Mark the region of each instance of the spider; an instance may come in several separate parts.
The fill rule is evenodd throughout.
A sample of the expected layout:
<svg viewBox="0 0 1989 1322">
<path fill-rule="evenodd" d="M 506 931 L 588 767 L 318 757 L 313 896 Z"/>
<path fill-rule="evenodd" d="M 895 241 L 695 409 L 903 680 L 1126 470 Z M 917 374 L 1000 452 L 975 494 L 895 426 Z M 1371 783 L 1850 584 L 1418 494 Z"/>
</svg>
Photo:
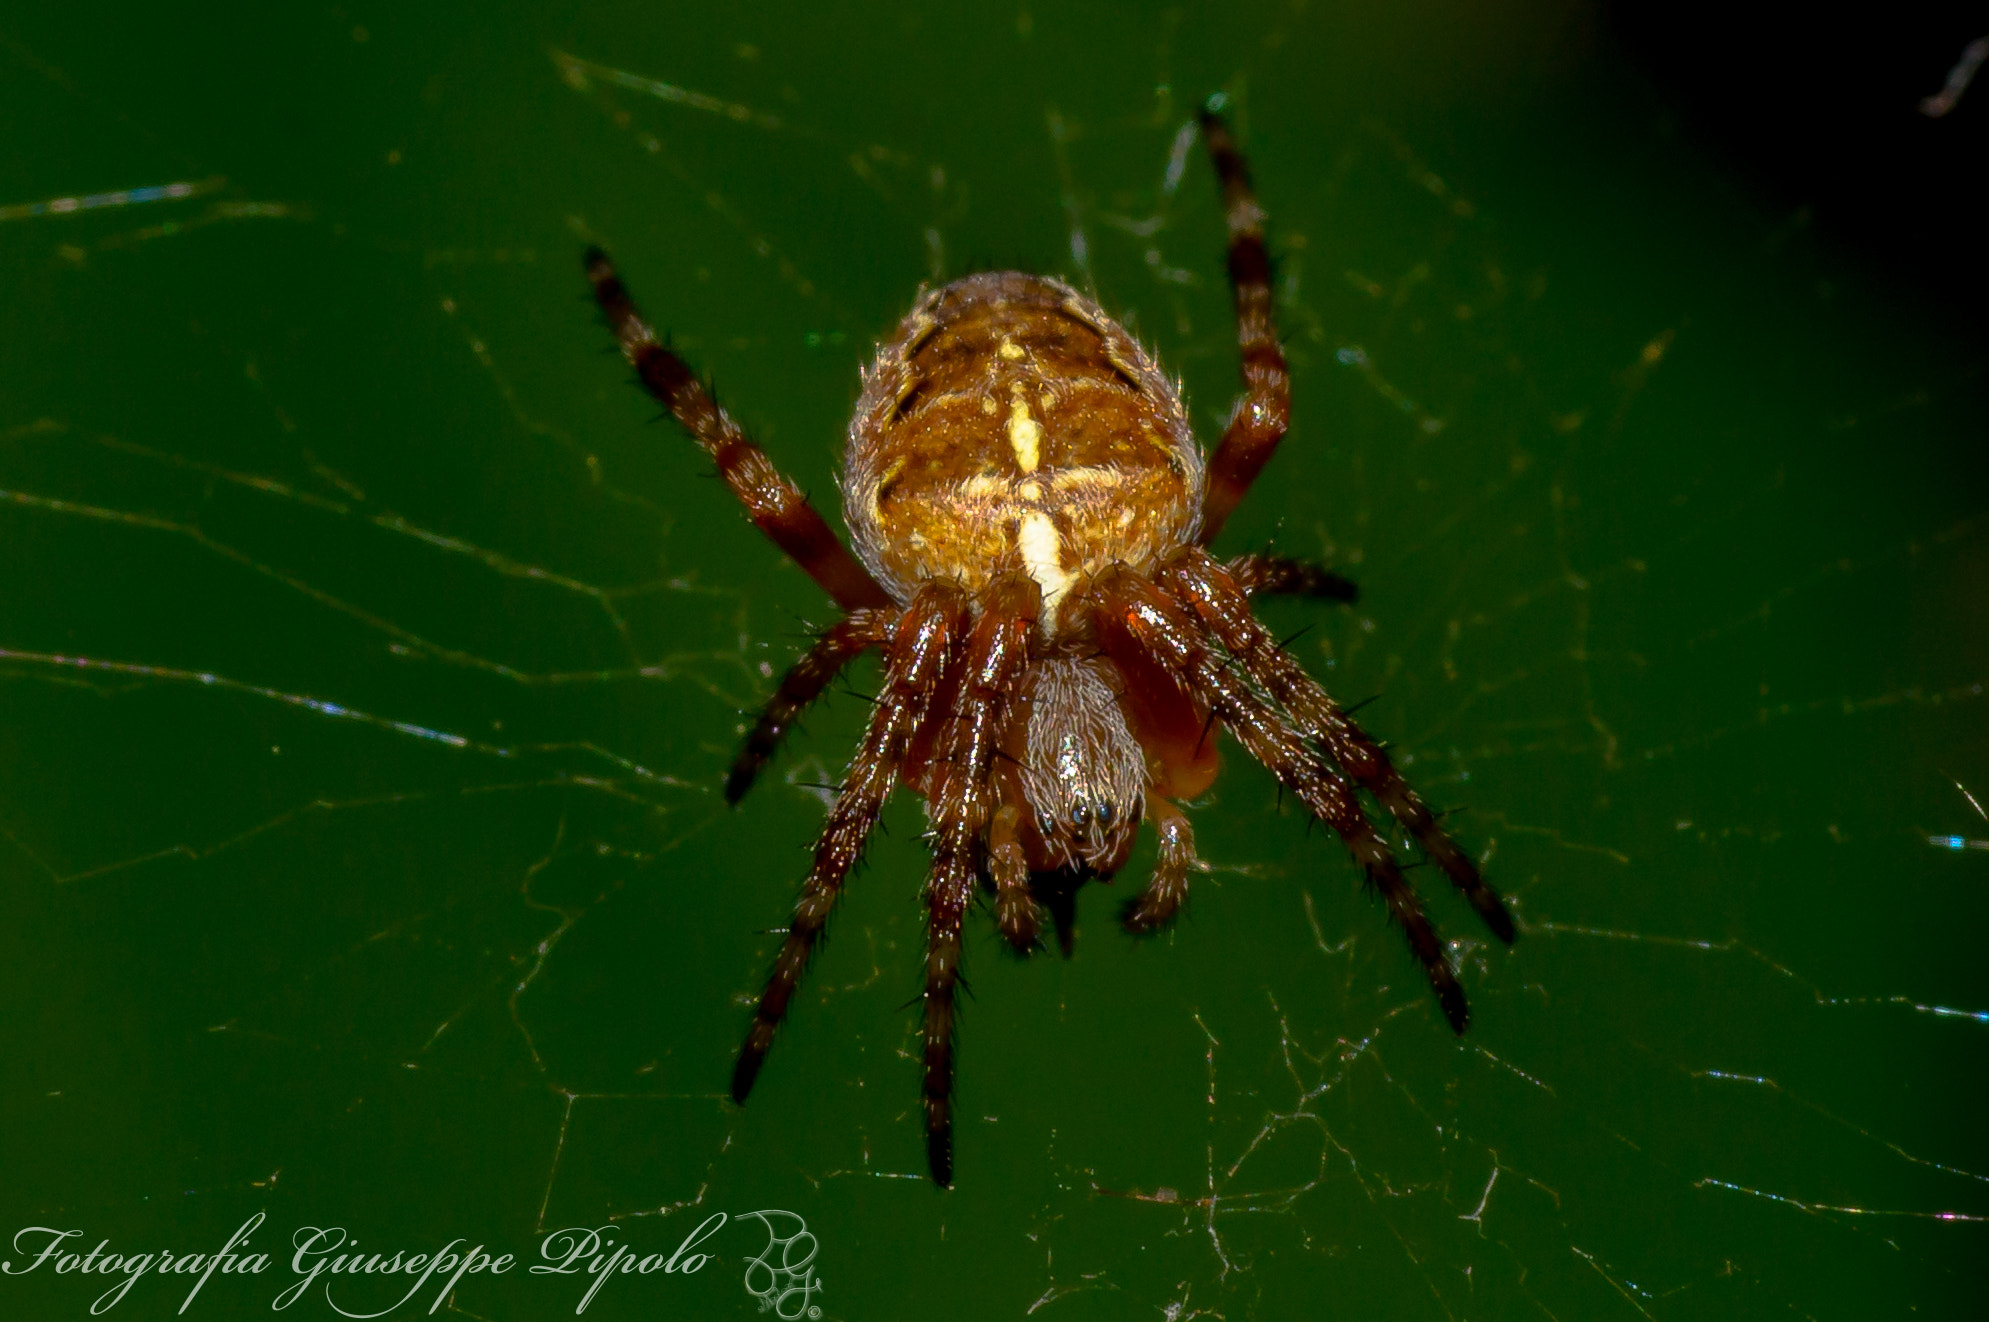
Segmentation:
<svg viewBox="0 0 1989 1322">
<path fill-rule="evenodd" d="M 743 744 L 724 785 L 727 802 L 738 803 L 797 718 L 858 655 L 882 652 L 882 685 L 823 827 L 791 921 L 737 1061 L 730 1093 L 743 1104 L 889 792 L 901 781 L 926 801 L 931 866 L 924 889 L 923 1120 L 932 1180 L 951 1187 L 955 1015 L 964 919 L 979 889 L 991 892 L 995 925 L 1019 953 L 1036 948 L 1046 914 L 1069 955 L 1075 890 L 1086 880 L 1107 880 L 1126 863 L 1139 822 L 1151 821 L 1159 843 L 1153 877 L 1121 913 L 1129 932 L 1152 934 L 1177 916 L 1199 861 L 1183 802 L 1204 793 L 1217 773 L 1215 728 L 1228 732 L 1345 845 L 1403 932 L 1453 1031 L 1466 1031 L 1468 1004 L 1424 907 L 1356 793 L 1364 790 L 1421 846 L 1502 942 L 1515 939 L 1509 911 L 1377 744 L 1253 617 L 1250 597 L 1271 592 L 1352 601 L 1353 585 L 1317 566 L 1270 554 L 1216 559 L 1207 549 L 1286 433 L 1290 376 L 1275 333 L 1264 218 L 1230 129 L 1212 101 L 1199 123 L 1222 192 L 1244 390 L 1213 454 L 1203 457 L 1178 391 L 1146 350 L 1092 300 L 1056 279 L 1008 271 L 975 274 L 922 294 L 862 379 L 840 482 L 853 552 L 642 318 L 606 254 L 590 248 L 584 262 L 598 304 L 643 384 L 711 457 L 754 523 L 832 597 L 844 613 L 784 677 Z"/>
</svg>

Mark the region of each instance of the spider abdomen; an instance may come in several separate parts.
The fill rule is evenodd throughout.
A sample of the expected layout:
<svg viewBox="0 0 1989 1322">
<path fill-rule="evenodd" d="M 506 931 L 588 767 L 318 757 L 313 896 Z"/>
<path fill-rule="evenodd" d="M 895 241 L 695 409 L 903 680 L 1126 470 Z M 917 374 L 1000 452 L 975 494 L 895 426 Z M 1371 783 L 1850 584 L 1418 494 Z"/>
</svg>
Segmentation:
<svg viewBox="0 0 1989 1322">
<path fill-rule="evenodd" d="M 1065 632 L 1059 610 L 1078 581 L 1116 563 L 1144 572 L 1197 535 L 1204 465 L 1175 388 L 1146 351 L 1094 303 L 1057 280 L 1011 272 L 975 275 L 923 294 L 871 367 L 852 423 L 843 481 L 846 511 L 858 553 L 879 581 L 901 601 L 926 580 L 953 579 L 975 593 L 1002 573 L 1026 572 L 1042 590 L 1044 631 L 1054 639 Z"/>
</svg>

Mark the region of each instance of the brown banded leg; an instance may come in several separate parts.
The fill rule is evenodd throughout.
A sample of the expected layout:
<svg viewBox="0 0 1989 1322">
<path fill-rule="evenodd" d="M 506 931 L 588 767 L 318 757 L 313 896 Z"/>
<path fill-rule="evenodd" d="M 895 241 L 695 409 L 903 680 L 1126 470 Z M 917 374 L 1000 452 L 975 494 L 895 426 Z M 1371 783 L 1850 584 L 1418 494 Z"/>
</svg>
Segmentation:
<svg viewBox="0 0 1989 1322">
<path fill-rule="evenodd" d="M 1160 842 L 1154 872 L 1147 888 L 1137 897 L 1128 901 L 1122 914 L 1122 925 L 1137 936 L 1155 932 L 1173 922 L 1187 896 L 1190 872 L 1205 867 L 1196 855 L 1191 824 L 1185 814 L 1170 801 L 1149 795 L 1146 805 Z"/>
<path fill-rule="evenodd" d="M 1331 600 L 1350 604 L 1358 600 L 1358 586 L 1351 581 L 1318 565 L 1288 557 L 1266 554 L 1246 554 L 1231 558 L 1224 566 L 1245 595 L 1290 595 Z"/>
<path fill-rule="evenodd" d="M 1035 582 L 1018 573 L 998 580 L 981 595 L 982 612 L 969 643 L 955 708 L 944 731 L 944 773 L 930 804 L 932 863 L 927 885 L 928 928 L 926 982 L 923 1003 L 924 1074 L 922 1088 L 929 1168 L 936 1184 L 950 1188 L 954 1035 L 963 923 L 982 863 L 996 795 L 992 765 L 1006 728 L 1011 701 L 1027 665 L 1030 639 L 1042 606 Z"/>
<path fill-rule="evenodd" d="M 1225 121 L 1212 109 L 1204 108 L 1199 117 L 1203 135 L 1221 187 L 1229 238 L 1227 266 L 1233 292 L 1244 392 L 1237 400 L 1229 424 L 1209 462 L 1200 543 L 1205 546 L 1213 540 L 1270 457 L 1287 429 L 1290 403 L 1289 374 L 1275 331 L 1270 264 L 1263 232 L 1265 216 L 1254 195 L 1247 168 Z"/>
<path fill-rule="evenodd" d="M 661 343 L 640 314 L 605 253 L 590 246 L 585 256 L 585 269 L 600 308 L 647 391 L 663 404 L 699 445 L 715 460 L 720 474 L 760 530 L 803 569 L 846 610 L 891 606 L 891 598 L 852 554 L 800 491 L 718 405 L 692 369 Z"/>
<path fill-rule="evenodd" d="M 727 777 L 724 793 L 728 804 L 737 805 L 771 757 L 794 720 L 825 691 L 834 679 L 857 655 L 888 640 L 897 612 L 863 609 L 855 611 L 822 634 L 802 659 L 786 672 L 736 757 Z"/>
<path fill-rule="evenodd" d="M 814 862 L 735 1067 L 731 1094 L 736 1102 L 745 1101 L 821 933 L 896 780 L 908 743 L 926 717 L 931 695 L 958 652 L 966 612 L 962 594 L 949 584 L 928 584 L 901 614 L 886 647 L 884 683 L 865 732 L 814 852 Z"/>
<path fill-rule="evenodd" d="M 1351 780 L 1374 796 L 1442 869 L 1492 932 L 1509 945 L 1516 938 L 1513 921 L 1501 898 L 1481 877 L 1473 860 L 1448 836 L 1420 796 L 1404 780 L 1383 751 L 1253 617 L 1241 587 L 1207 553 L 1191 548 L 1161 569 L 1157 581 L 1187 603 L 1224 648 L 1240 662 L 1249 677 L 1290 713 L 1299 726 Z"/>
<path fill-rule="evenodd" d="M 1304 738 L 1230 670 L 1216 643 L 1182 605 L 1134 574 L 1120 570 L 1094 588 L 1100 640 L 1108 657 L 1134 651 L 1166 667 L 1191 695 L 1203 700 L 1253 757 L 1268 768 L 1289 792 L 1338 834 L 1403 931 L 1454 1032 L 1464 1033 L 1469 1021 L 1468 1003 L 1417 895 L 1359 805 L 1351 786 L 1327 765 Z"/>
</svg>

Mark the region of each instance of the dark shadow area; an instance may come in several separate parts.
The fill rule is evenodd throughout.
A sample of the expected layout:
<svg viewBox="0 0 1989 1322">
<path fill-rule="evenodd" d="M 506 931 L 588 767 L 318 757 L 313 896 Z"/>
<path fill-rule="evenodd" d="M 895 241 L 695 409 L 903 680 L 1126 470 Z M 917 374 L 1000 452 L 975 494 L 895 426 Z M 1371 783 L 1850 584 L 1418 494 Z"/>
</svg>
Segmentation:
<svg viewBox="0 0 1989 1322">
<path fill-rule="evenodd" d="M 1966 90 L 1942 92 L 1972 42 L 1989 37 L 1989 12 L 1980 8 L 1902 5 L 1781 19 L 1703 0 L 1673 3 L 1620 0 L 1604 9 L 1631 57 L 1654 77 L 1693 144 L 1724 158 L 1769 192 L 1774 204 L 1807 209 L 1822 236 L 1855 245 L 1869 258 L 1974 320 L 1989 285 L 1989 263 L 1984 263 L 1984 171 L 1989 159 L 1989 83 L 1980 69 Z"/>
</svg>

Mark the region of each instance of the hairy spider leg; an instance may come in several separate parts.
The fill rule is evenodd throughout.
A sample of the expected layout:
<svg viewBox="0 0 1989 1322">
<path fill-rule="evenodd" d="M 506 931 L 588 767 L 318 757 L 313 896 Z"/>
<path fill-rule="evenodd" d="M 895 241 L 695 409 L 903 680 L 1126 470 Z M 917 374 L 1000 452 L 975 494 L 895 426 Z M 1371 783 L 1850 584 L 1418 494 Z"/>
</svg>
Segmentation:
<svg viewBox="0 0 1989 1322">
<path fill-rule="evenodd" d="M 1509 945 L 1516 938 L 1513 921 L 1500 896 L 1482 879 L 1473 860 L 1444 831 L 1420 796 L 1406 783 L 1384 752 L 1338 704 L 1254 618 L 1242 589 L 1217 562 L 1196 547 L 1187 549 L 1158 571 L 1157 582 L 1179 599 L 1185 601 L 1249 677 L 1289 713 L 1301 730 L 1318 744 L 1343 773 L 1382 804 L 1446 874 L 1492 932 Z"/>
<path fill-rule="evenodd" d="M 727 803 L 736 806 L 760 774 L 797 717 L 823 694 L 837 676 L 860 654 L 889 640 L 893 612 L 858 609 L 821 634 L 807 653 L 784 675 L 774 695 L 768 701 L 736 757 L 727 776 L 724 793 Z"/>
<path fill-rule="evenodd" d="M 1196 621 L 1187 606 L 1133 573 L 1122 571 L 1103 577 L 1094 599 L 1093 616 L 1106 654 L 1140 653 L 1164 665 L 1184 688 L 1204 701 L 1255 759 L 1267 767 L 1288 791 L 1337 833 L 1400 926 L 1454 1032 L 1462 1034 L 1469 1024 L 1468 1002 L 1416 893 L 1365 815 L 1349 783 L 1327 765 L 1306 740 L 1229 668 L 1216 640 Z"/>
<path fill-rule="evenodd" d="M 1233 294 L 1244 391 L 1235 404 L 1228 424 L 1209 465 L 1199 541 L 1203 545 L 1211 544 L 1287 431 L 1290 408 L 1290 375 L 1275 330 L 1270 263 L 1263 232 L 1265 214 L 1255 198 L 1245 162 L 1223 118 L 1206 106 L 1199 115 L 1203 136 L 1221 186 L 1229 238 L 1227 264 Z"/>
<path fill-rule="evenodd" d="M 1159 842 L 1153 875 L 1145 891 L 1126 902 L 1120 919 L 1126 930 L 1139 936 L 1156 931 L 1173 921 L 1187 896 L 1189 873 L 1203 866 L 1195 852 L 1192 827 L 1186 815 L 1171 801 L 1149 794 L 1146 803 L 1148 817 L 1153 821 Z"/>
<path fill-rule="evenodd" d="M 1293 558 L 1269 554 L 1246 554 L 1229 559 L 1225 567 L 1245 595 L 1290 595 L 1330 600 L 1351 604 L 1358 600 L 1358 586 L 1351 581 L 1318 565 Z"/>
<path fill-rule="evenodd" d="M 694 372 L 681 358 L 663 346 L 637 309 L 606 254 L 590 246 L 585 256 L 585 269 L 600 308 L 646 390 L 662 403 L 717 465 L 719 473 L 759 529 L 806 572 L 845 610 L 890 607 L 892 599 L 853 555 L 801 492 L 716 402 Z"/>
<path fill-rule="evenodd" d="M 827 921 L 899 774 L 908 745 L 925 719 L 932 696 L 956 660 L 966 615 L 964 595 L 950 583 L 925 585 L 896 619 L 885 652 L 884 682 L 864 736 L 847 769 L 839 794 L 815 847 L 813 864 L 737 1061 L 732 1082 L 733 1100 L 744 1103 Z"/>
<path fill-rule="evenodd" d="M 996 789 L 992 766 L 1006 728 L 1012 700 L 1029 660 L 1030 641 L 1042 608 L 1039 588 L 1028 576 L 1016 572 L 993 581 L 981 595 L 981 613 L 970 640 L 953 709 L 942 733 L 938 786 L 930 801 L 932 863 L 926 889 L 928 924 L 923 1020 L 923 1100 L 929 1169 L 936 1184 L 952 1185 L 952 1105 L 954 1037 L 964 918 L 983 866 L 986 836 L 995 809 Z"/>
</svg>

